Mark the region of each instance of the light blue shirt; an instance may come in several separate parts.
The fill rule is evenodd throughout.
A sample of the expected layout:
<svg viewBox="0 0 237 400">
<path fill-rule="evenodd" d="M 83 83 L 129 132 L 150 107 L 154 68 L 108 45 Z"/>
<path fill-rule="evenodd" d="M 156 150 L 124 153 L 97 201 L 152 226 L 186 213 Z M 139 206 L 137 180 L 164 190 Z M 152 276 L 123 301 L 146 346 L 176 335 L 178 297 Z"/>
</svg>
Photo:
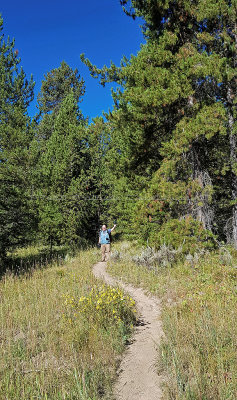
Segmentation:
<svg viewBox="0 0 237 400">
<path fill-rule="evenodd" d="M 106 229 L 108 230 L 102 231 L 100 233 L 100 244 L 110 244 L 110 238 L 109 234 L 111 233 L 111 229 Z"/>
</svg>

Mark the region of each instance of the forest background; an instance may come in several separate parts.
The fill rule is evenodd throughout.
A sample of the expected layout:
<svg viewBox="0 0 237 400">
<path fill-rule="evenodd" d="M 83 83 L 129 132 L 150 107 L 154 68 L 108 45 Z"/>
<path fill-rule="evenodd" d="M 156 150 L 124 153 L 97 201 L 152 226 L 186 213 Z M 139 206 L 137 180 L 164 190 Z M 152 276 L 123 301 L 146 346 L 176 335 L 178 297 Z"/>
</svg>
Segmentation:
<svg viewBox="0 0 237 400">
<path fill-rule="evenodd" d="M 30 118 L 28 110 L 34 96 L 34 78 L 28 80 L 20 63 L 14 41 L 5 40 L 2 32 L 0 48 L 0 182 L 0 252 L 1 268 L 4 269 L 7 253 L 15 247 L 31 243 L 58 244 L 73 249 L 96 242 L 100 223 L 116 220 L 124 236 L 137 239 L 156 248 L 165 243 L 177 249 L 182 246 L 183 253 L 194 253 L 197 248 L 213 248 L 221 242 L 228 242 L 237 247 L 237 167 L 236 144 L 236 83 L 237 43 L 236 20 L 237 1 L 212 1 L 202 0 L 190 1 L 120 0 L 121 6 L 131 18 L 139 17 L 144 21 L 142 28 L 145 41 L 137 55 L 122 59 L 119 67 L 114 64 L 100 69 L 94 65 L 82 54 L 81 59 L 101 85 L 116 82 L 117 88 L 113 93 L 114 108 L 102 117 L 96 117 L 91 123 L 82 113 L 79 106 L 85 92 L 85 84 L 82 76 L 65 62 L 45 75 L 37 100 L 39 112 Z M 1 30 L 3 33 L 3 22 L 1 18 Z"/>
</svg>

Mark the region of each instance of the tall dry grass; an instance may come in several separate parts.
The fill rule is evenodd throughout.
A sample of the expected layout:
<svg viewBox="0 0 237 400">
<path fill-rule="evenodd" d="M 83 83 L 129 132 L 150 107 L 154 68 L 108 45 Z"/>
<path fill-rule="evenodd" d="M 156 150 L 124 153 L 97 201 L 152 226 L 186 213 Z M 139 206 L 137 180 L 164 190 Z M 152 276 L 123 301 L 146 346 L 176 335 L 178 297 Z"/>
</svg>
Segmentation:
<svg viewBox="0 0 237 400">
<path fill-rule="evenodd" d="M 112 384 L 115 374 L 119 355 L 123 351 L 125 342 L 132 329 L 134 317 L 132 300 L 125 303 L 119 298 L 119 293 L 115 291 L 116 300 L 113 304 L 115 312 L 107 305 L 103 315 L 106 320 L 106 324 L 102 323 L 102 314 L 96 310 L 97 298 L 90 309 L 90 317 L 81 309 L 77 308 L 77 312 L 72 314 L 73 301 L 76 305 L 81 298 L 89 299 L 92 287 L 98 293 L 100 293 L 101 282 L 97 281 L 91 272 L 91 268 L 98 258 L 98 252 L 94 250 L 81 252 L 77 257 L 68 260 L 65 265 L 59 266 L 55 265 L 42 269 L 30 270 L 24 274 L 16 276 L 10 273 L 3 276 L 0 282 L 0 400 L 29 400 L 33 399 L 62 400 L 95 400 L 101 397 L 112 400 Z M 126 310 L 125 315 L 131 316 L 127 319 L 122 316 L 117 323 L 113 317 L 121 309 Z M 110 289 L 103 288 L 108 293 Z"/>
<path fill-rule="evenodd" d="M 164 399 L 189 400 L 233 400 L 237 398 L 237 281 L 237 253 L 232 249 L 221 249 L 213 253 L 207 253 L 193 259 L 189 258 L 172 266 L 157 266 L 153 268 L 135 264 L 132 260 L 131 254 L 142 252 L 134 246 L 126 244 L 122 249 L 119 244 L 116 249 L 116 256 L 110 265 L 110 273 L 114 274 L 135 285 L 142 286 L 147 290 L 162 298 L 163 307 L 162 318 L 165 335 L 160 350 L 158 372 L 164 374 Z"/>
</svg>

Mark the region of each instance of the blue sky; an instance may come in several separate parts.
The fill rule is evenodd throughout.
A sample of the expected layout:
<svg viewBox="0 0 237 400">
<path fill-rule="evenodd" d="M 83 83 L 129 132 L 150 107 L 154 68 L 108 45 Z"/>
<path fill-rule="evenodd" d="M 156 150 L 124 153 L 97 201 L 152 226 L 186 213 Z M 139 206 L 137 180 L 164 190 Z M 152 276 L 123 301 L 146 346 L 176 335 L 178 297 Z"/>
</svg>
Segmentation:
<svg viewBox="0 0 237 400">
<path fill-rule="evenodd" d="M 1 0 L 0 9 L 4 23 L 4 33 L 5 37 L 15 38 L 15 48 L 19 50 L 19 56 L 21 60 L 21 64 L 28 77 L 32 74 L 36 82 L 35 91 L 35 99 L 40 89 L 44 74 L 60 65 L 61 61 L 65 60 L 73 69 L 78 68 L 80 74 L 85 79 L 86 93 L 80 107 L 84 115 L 92 118 L 105 112 L 112 108 L 111 85 L 108 85 L 104 88 L 99 85 L 98 81 L 90 77 L 87 69 L 80 60 L 80 54 L 83 53 L 97 66 L 109 65 L 111 60 L 118 66 L 123 55 L 128 57 L 132 54 L 136 54 L 144 40 L 140 28 L 141 20 L 134 21 L 124 14 L 118 0 L 69 0 L 65 1 L 59 0 L 42 0 L 37 2 L 30 0 Z M 30 115 L 34 115 L 36 111 L 36 98 L 29 109 Z"/>
</svg>

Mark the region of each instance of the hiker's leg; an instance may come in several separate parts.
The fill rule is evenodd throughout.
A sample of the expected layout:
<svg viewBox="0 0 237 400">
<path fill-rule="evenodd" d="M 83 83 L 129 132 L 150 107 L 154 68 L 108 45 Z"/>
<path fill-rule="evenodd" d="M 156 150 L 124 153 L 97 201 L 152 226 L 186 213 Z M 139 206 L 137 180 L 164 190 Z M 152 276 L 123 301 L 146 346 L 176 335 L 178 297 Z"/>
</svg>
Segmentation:
<svg viewBox="0 0 237 400">
<path fill-rule="evenodd" d="M 106 245 L 105 244 L 101 244 L 101 251 L 102 261 L 105 261 L 105 256 L 106 246 L 105 248 Z"/>
<path fill-rule="evenodd" d="M 110 244 L 105 244 L 106 247 L 105 260 L 108 261 L 110 257 Z"/>
</svg>

